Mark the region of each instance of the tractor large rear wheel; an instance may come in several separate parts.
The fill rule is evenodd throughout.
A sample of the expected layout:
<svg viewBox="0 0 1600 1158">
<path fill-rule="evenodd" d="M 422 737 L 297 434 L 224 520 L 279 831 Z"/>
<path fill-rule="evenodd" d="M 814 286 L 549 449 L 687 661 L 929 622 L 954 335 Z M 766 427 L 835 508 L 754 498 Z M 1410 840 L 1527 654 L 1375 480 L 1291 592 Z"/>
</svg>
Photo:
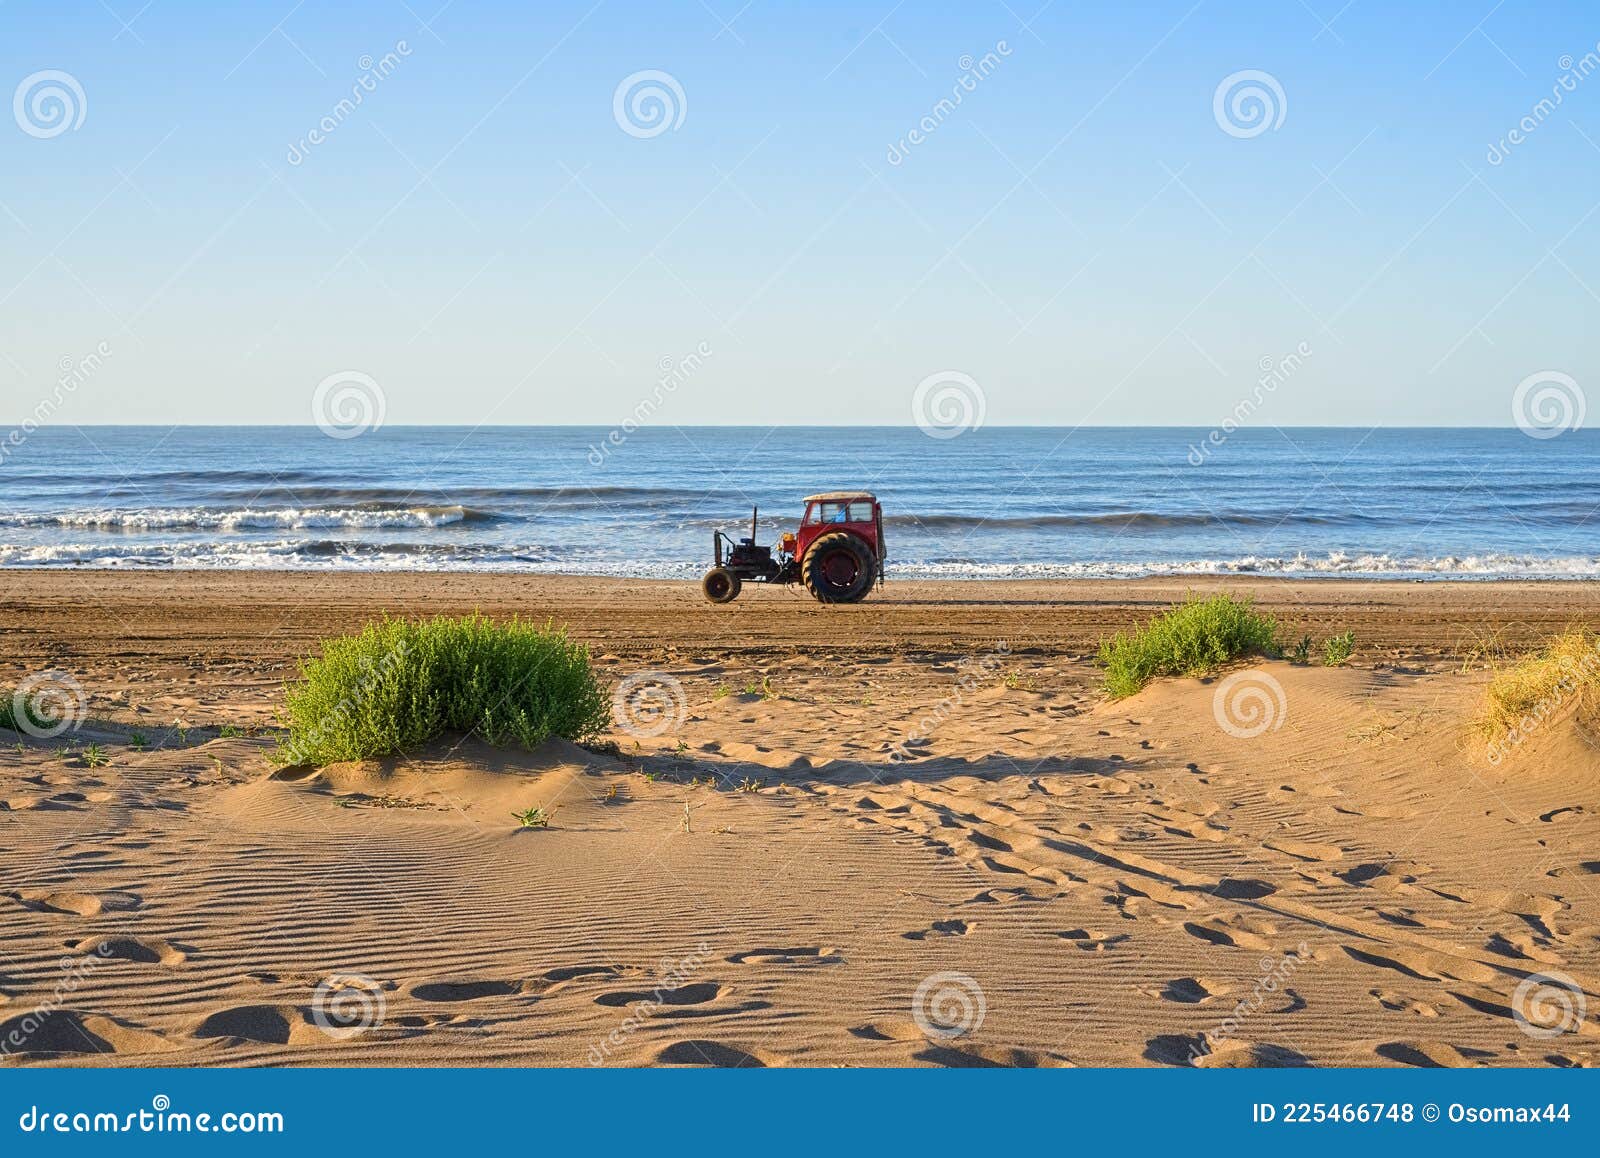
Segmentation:
<svg viewBox="0 0 1600 1158">
<path fill-rule="evenodd" d="M 731 602 L 739 595 L 742 586 L 740 578 L 724 567 L 712 567 L 702 579 L 702 592 L 708 600 L 716 604 L 723 604 Z"/>
<path fill-rule="evenodd" d="M 857 536 L 846 532 L 835 532 L 818 537 L 807 550 L 801 565 L 802 580 L 810 594 L 821 603 L 855 603 L 865 597 L 874 582 L 876 564 L 866 543 Z"/>
</svg>

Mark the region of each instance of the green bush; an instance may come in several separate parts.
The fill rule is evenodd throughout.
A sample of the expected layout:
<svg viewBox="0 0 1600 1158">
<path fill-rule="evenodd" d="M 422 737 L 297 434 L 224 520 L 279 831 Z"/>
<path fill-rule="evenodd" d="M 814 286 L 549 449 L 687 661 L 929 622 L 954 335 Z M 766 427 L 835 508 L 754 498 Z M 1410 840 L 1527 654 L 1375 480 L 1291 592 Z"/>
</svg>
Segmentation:
<svg viewBox="0 0 1600 1158">
<path fill-rule="evenodd" d="M 360 634 L 323 641 L 321 657 L 302 661 L 299 680 L 284 689 L 289 736 L 280 754 L 290 763 L 322 764 L 407 752 L 446 732 L 471 733 L 492 744 L 534 746 L 555 735 L 578 741 L 594 736 L 609 723 L 609 703 L 591 666 L 587 647 L 567 639 L 566 632 L 517 620 L 500 624 L 475 614 L 469 617 L 382 621 L 368 624 Z"/>
<path fill-rule="evenodd" d="M 38 703 L 35 697 L 0 687 L 0 728 L 12 731 L 32 733 L 42 728 L 47 728 L 54 722 Z"/>
<path fill-rule="evenodd" d="M 1256 654 L 1276 654 L 1277 623 L 1272 616 L 1255 611 L 1251 600 L 1221 594 L 1204 599 L 1194 595 L 1136 630 L 1101 641 L 1098 658 L 1105 671 L 1104 688 L 1114 700 L 1136 693 L 1158 675 L 1190 676 L 1203 675 L 1240 656 Z"/>
<path fill-rule="evenodd" d="M 1352 629 L 1326 640 L 1324 646 L 1324 666 L 1340 666 L 1352 657 L 1355 649 L 1355 634 Z"/>
</svg>

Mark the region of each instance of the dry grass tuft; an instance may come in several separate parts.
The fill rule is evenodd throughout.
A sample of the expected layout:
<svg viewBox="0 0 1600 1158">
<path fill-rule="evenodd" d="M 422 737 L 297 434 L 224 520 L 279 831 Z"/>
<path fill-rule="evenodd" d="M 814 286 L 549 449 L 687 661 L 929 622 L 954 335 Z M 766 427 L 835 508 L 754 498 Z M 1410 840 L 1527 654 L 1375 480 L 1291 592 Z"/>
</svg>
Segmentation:
<svg viewBox="0 0 1600 1158">
<path fill-rule="evenodd" d="M 1484 706 L 1477 719 L 1478 730 L 1501 748 L 1518 744 L 1552 715 L 1593 692 L 1600 684 L 1600 637 L 1587 630 L 1571 630 L 1552 640 L 1541 649 L 1504 667 L 1495 666 L 1486 692 Z"/>
</svg>

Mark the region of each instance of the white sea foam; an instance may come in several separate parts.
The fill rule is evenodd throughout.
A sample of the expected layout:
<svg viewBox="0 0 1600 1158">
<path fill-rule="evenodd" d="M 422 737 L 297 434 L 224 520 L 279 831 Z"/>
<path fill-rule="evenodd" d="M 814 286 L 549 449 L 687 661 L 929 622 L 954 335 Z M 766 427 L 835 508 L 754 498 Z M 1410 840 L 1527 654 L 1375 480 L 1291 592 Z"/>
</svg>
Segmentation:
<svg viewBox="0 0 1600 1158">
<path fill-rule="evenodd" d="M 621 559 L 593 553 L 569 553 L 537 546 L 458 548 L 434 544 L 377 546 L 284 539 L 201 543 L 58 543 L 46 545 L 0 545 L 0 567 L 115 568 L 477 571 L 688 579 L 698 577 L 706 565 L 703 561 Z M 1220 575 L 1416 579 L 1579 579 L 1600 577 L 1600 556 L 1543 557 L 1501 554 L 1432 557 L 1334 553 L 1322 556 L 1244 556 L 1226 559 L 1179 561 L 1080 561 L 1062 562 L 890 561 L 888 581 L 900 579 L 1096 579 Z"/>
<path fill-rule="evenodd" d="M 225 530 L 369 529 L 443 526 L 464 521 L 472 512 L 460 505 L 399 508 L 249 508 L 222 510 L 199 508 L 177 508 L 130 510 L 83 510 L 44 514 L 0 514 L 0 526 L 143 532 L 161 530 Z"/>
</svg>

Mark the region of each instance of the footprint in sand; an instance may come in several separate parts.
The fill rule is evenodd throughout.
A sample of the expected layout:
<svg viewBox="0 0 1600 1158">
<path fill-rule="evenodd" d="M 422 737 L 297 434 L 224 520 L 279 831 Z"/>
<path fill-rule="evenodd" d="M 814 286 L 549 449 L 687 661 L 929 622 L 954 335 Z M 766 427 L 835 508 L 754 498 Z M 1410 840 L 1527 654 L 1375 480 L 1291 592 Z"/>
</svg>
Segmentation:
<svg viewBox="0 0 1600 1158">
<path fill-rule="evenodd" d="M 22 1056 L 34 1056 L 155 1053 L 171 1051 L 179 1047 L 157 1032 L 105 1015 L 70 1009 L 55 1009 L 34 1012 L 0 1022 L 0 1041 L 12 1042 L 7 1052 Z"/>
<path fill-rule="evenodd" d="M 209 1014 L 191 1032 L 192 1037 L 203 1040 L 219 1039 L 231 1045 L 250 1043 L 278 1045 L 328 1043 L 336 1039 L 316 1026 L 309 1009 L 289 1004 L 257 1004 L 222 1009 Z"/>
<path fill-rule="evenodd" d="M 1093 952 L 1100 952 L 1130 939 L 1130 934 L 1107 934 L 1100 931 L 1083 928 L 1076 928 L 1058 932 L 1056 935 L 1082 951 Z"/>
<path fill-rule="evenodd" d="M 1252 878 L 1229 878 L 1221 881 L 1209 891 L 1211 895 L 1224 900 L 1258 900 L 1278 892 L 1278 886 L 1263 880 Z"/>
<path fill-rule="evenodd" d="M 975 1046 L 960 1047 L 935 1043 L 913 1053 L 912 1057 L 916 1060 L 947 1068 L 1060 1068 L 1071 1067 L 1071 1062 L 1057 1055 L 1019 1048 Z"/>
<path fill-rule="evenodd" d="M 881 1042 L 921 1042 L 926 1040 L 927 1036 L 918 1026 L 911 1022 L 891 1022 L 887 1023 L 871 1023 L 850 1028 L 848 1032 L 854 1037 L 865 1040 Z"/>
<path fill-rule="evenodd" d="M 1371 995 L 1382 1008 L 1394 1012 L 1402 1012 L 1426 1018 L 1437 1018 L 1441 1012 L 1434 1006 L 1401 993 L 1380 989 L 1369 990 Z"/>
<path fill-rule="evenodd" d="M 577 965 L 553 968 L 524 986 L 526 992 L 541 996 L 554 996 L 562 990 L 587 980 L 616 980 L 629 973 L 639 973 L 640 970 L 610 965 Z"/>
<path fill-rule="evenodd" d="M 159 964 L 170 968 L 183 964 L 191 951 L 164 941 L 128 936 L 96 936 L 66 943 L 66 947 L 82 955 L 145 964 Z"/>
<path fill-rule="evenodd" d="M 726 992 L 725 987 L 715 982 L 697 982 L 676 987 L 645 991 L 615 991 L 601 994 L 594 999 L 595 1004 L 610 1007 L 624 1007 L 641 1002 L 677 1007 L 702 1005 L 714 1001 Z"/>
<path fill-rule="evenodd" d="M 1326 862 L 1342 860 L 1345 851 L 1335 845 L 1303 841 L 1282 837 L 1267 839 L 1262 845 L 1266 848 L 1281 852 L 1302 860 L 1314 862 Z"/>
<path fill-rule="evenodd" d="M 1168 981 L 1158 993 L 1163 1000 L 1184 1004 L 1202 1004 L 1229 992 L 1229 987 L 1220 982 L 1204 978 L 1184 977 Z"/>
<path fill-rule="evenodd" d="M 708 1040 L 683 1040 L 672 1043 L 656 1054 L 654 1064 L 672 1066 L 692 1066 L 722 1068 L 765 1068 L 781 1065 L 782 1061 L 778 1056 L 761 1050 L 743 1048 L 732 1044 Z"/>
<path fill-rule="evenodd" d="M 1213 917 L 1184 923 L 1183 927 L 1191 936 L 1214 945 L 1260 950 L 1272 949 L 1275 945 L 1268 938 L 1276 931 L 1276 927 L 1266 922 L 1253 921 L 1242 918 L 1227 918 Z"/>
<path fill-rule="evenodd" d="M 839 950 L 831 947 L 800 947 L 796 948 L 760 948 L 732 955 L 725 959 L 732 964 L 796 964 L 801 965 L 832 964 L 842 962 L 844 958 Z"/>
<path fill-rule="evenodd" d="M 963 903 L 968 904 L 1013 903 L 1021 901 L 1041 902 L 1054 899 L 1059 893 L 1025 887 L 993 888 L 983 890 L 970 897 Z"/>
<path fill-rule="evenodd" d="M 938 936 L 965 936 L 976 928 L 976 924 L 958 919 L 936 920 L 927 929 L 915 930 L 901 934 L 904 939 L 919 941 Z"/>
<path fill-rule="evenodd" d="M 1490 1056 L 1487 1051 L 1475 1050 L 1464 1050 L 1448 1043 L 1433 1041 L 1394 1041 L 1380 1044 L 1374 1050 L 1375 1056 L 1404 1065 L 1421 1068 L 1460 1068 L 1474 1065 L 1477 1058 Z"/>
<path fill-rule="evenodd" d="M 1171 1066 L 1192 1066 L 1200 1068 L 1267 1068 L 1304 1067 L 1312 1064 L 1305 1056 L 1288 1047 L 1265 1043 L 1256 1043 L 1229 1039 L 1212 1046 L 1202 1034 L 1162 1034 L 1148 1040 L 1142 1055 L 1143 1059 Z"/>
<path fill-rule="evenodd" d="M 34 890 L 3 894 L 31 911 L 76 915 L 80 917 L 91 917 L 106 912 L 132 911 L 140 906 L 142 900 L 133 893 L 111 892 L 94 894 L 65 891 Z"/>
<path fill-rule="evenodd" d="M 447 1003 L 477 1000 L 493 997 L 512 996 L 522 992 L 523 985 L 517 981 L 467 979 L 425 982 L 414 985 L 410 991 L 410 996 L 420 1001 Z"/>
</svg>

